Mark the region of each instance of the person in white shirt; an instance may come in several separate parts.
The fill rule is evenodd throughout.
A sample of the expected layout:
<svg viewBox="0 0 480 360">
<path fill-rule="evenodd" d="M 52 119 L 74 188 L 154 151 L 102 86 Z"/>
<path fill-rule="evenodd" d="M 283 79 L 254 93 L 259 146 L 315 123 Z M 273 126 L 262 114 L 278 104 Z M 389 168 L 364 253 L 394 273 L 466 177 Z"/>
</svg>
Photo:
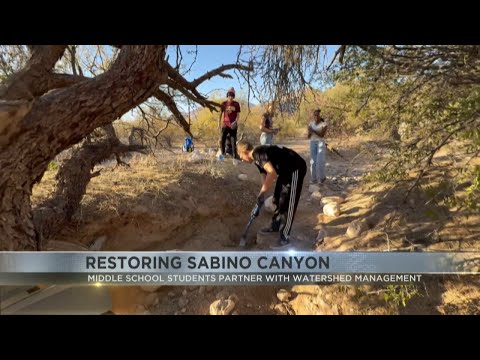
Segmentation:
<svg viewBox="0 0 480 360">
<path fill-rule="evenodd" d="M 311 183 L 314 184 L 318 182 L 322 183 L 326 180 L 325 169 L 325 160 L 326 146 L 324 138 L 327 130 L 327 123 L 320 115 L 321 109 L 315 109 L 313 113 L 313 119 L 308 126 L 308 137 L 310 140 L 310 161 Z"/>
</svg>

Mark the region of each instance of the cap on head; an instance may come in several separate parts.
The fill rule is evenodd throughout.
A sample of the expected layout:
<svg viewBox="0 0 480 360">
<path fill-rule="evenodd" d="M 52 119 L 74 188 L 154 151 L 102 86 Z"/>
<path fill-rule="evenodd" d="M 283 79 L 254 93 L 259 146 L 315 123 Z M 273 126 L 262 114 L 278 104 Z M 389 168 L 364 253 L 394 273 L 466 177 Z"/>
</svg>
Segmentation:
<svg viewBox="0 0 480 360">
<path fill-rule="evenodd" d="M 227 92 L 227 97 L 231 95 L 233 97 L 235 97 L 235 90 L 232 86 Z"/>
<path fill-rule="evenodd" d="M 314 114 L 318 114 L 322 111 L 318 108 L 314 110 L 313 112 Z"/>
</svg>

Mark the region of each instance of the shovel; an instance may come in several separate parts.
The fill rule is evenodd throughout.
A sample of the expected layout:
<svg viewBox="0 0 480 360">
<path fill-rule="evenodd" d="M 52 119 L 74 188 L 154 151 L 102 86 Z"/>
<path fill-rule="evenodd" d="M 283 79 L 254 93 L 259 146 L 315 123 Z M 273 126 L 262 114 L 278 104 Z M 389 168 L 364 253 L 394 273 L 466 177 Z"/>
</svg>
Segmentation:
<svg viewBox="0 0 480 360">
<path fill-rule="evenodd" d="M 247 244 L 247 236 L 249 229 L 253 223 L 256 216 L 252 214 L 241 238 L 239 246 L 241 247 L 245 247 Z"/>
<path fill-rule="evenodd" d="M 256 205 L 252 212 L 248 223 L 240 240 L 240 242 L 239 246 L 241 247 L 245 247 L 247 244 L 247 236 L 249 229 L 253 223 L 256 217 L 259 215 L 261 207 L 262 207 L 263 203 L 259 205 L 258 204 Z"/>
</svg>

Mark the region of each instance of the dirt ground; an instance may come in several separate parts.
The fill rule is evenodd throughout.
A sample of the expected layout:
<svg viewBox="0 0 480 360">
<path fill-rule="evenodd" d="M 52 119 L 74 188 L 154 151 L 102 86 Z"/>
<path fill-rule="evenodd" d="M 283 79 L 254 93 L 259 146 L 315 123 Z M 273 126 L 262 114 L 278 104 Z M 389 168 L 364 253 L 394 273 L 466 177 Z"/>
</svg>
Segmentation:
<svg viewBox="0 0 480 360">
<path fill-rule="evenodd" d="M 102 175 L 92 179 L 79 211 L 72 222 L 53 240 L 80 243 L 87 247 L 100 238 L 105 239 L 102 251 L 152 251 L 175 250 L 231 251 L 238 249 L 238 242 L 260 189 L 260 176 L 255 166 L 243 163 L 236 165 L 228 158 L 222 162 L 216 160 L 213 151 L 197 145 L 199 159 L 192 161 L 192 154 L 164 151 L 154 156 L 135 155 L 129 160 L 130 168 L 114 168 L 112 163 L 101 164 Z M 435 207 L 420 193 L 415 194 L 403 205 L 404 190 L 389 191 L 386 185 L 363 182 L 363 176 L 376 168 L 388 152 L 376 142 L 367 138 L 331 141 L 344 158 L 329 152 L 327 158 L 327 182 L 319 187 L 320 196 L 341 196 L 346 200 L 340 205 L 341 214 L 337 218 L 323 215 L 321 202 L 309 192 L 309 174 L 305 179 L 302 194 L 292 230 L 293 243 L 296 249 L 322 251 L 411 251 L 478 250 L 480 246 L 480 219 L 447 209 Z M 358 286 L 336 285 L 283 287 L 291 293 L 290 301 L 281 303 L 277 298 L 278 286 L 204 286 L 144 288 L 137 286 L 111 288 L 115 313 L 188 314 L 208 314 L 210 305 L 215 299 L 235 298 L 235 314 L 480 314 L 480 294 L 478 277 L 439 277 L 427 278 L 419 288 L 406 287 L 402 294 L 409 298 L 405 306 L 384 299 L 395 291 L 379 284 Z M 45 198 L 54 187 L 55 170 L 46 173 L 42 181 L 33 191 L 34 204 Z M 352 240 L 344 234 L 353 220 L 365 220 L 375 217 L 375 224 Z M 271 215 L 264 210 L 250 230 L 251 241 L 255 243 L 256 232 L 269 223 Z M 297 150 L 308 162 L 308 141 L 298 140 L 281 144 Z M 252 250 L 268 249 L 268 239 L 260 244 L 253 244 Z M 316 241 L 320 229 L 327 234 L 322 243 Z M 239 180 L 238 174 L 247 174 L 247 181 Z M 442 158 L 440 153 L 438 161 L 451 161 L 448 157 Z"/>
</svg>

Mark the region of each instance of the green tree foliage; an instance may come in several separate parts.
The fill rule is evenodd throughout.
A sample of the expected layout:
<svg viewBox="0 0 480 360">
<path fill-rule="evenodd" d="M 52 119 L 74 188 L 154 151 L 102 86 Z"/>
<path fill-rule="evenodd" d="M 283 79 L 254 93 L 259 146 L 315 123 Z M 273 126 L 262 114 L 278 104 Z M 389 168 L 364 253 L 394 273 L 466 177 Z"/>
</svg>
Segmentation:
<svg viewBox="0 0 480 360">
<path fill-rule="evenodd" d="M 399 306 L 405 307 L 410 300 L 416 296 L 422 296 L 416 286 L 412 284 L 408 284 L 404 285 L 390 285 L 385 289 L 384 294 L 384 299 L 387 304 L 392 308 L 397 309 L 401 307 Z"/>
<path fill-rule="evenodd" d="M 414 173 L 416 176 L 410 189 L 429 184 L 424 179 L 426 174 L 437 167 L 433 157 L 444 147 L 449 145 L 472 160 L 462 170 L 449 168 L 446 175 L 451 181 L 451 187 L 457 190 L 459 184 L 466 181 L 472 185 L 468 189 L 468 201 L 463 200 L 462 204 L 474 209 L 479 199 L 478 186 L 474 186 L 478 171 L 475 166 L 480 150 L 479 132 L 480 120 L 480 46 L 452 45 L 424 46 L 348 46 L 344 66 L 337 70 L 334 77 L 337 82 L 348 85 L 357 108 L 355 115 L 365 131 L 379 130 L 388 133 L 393 151 L 390 161 L 377 175 L 379 180 L 392 181 L 408 178 Z"/>
</svg>

